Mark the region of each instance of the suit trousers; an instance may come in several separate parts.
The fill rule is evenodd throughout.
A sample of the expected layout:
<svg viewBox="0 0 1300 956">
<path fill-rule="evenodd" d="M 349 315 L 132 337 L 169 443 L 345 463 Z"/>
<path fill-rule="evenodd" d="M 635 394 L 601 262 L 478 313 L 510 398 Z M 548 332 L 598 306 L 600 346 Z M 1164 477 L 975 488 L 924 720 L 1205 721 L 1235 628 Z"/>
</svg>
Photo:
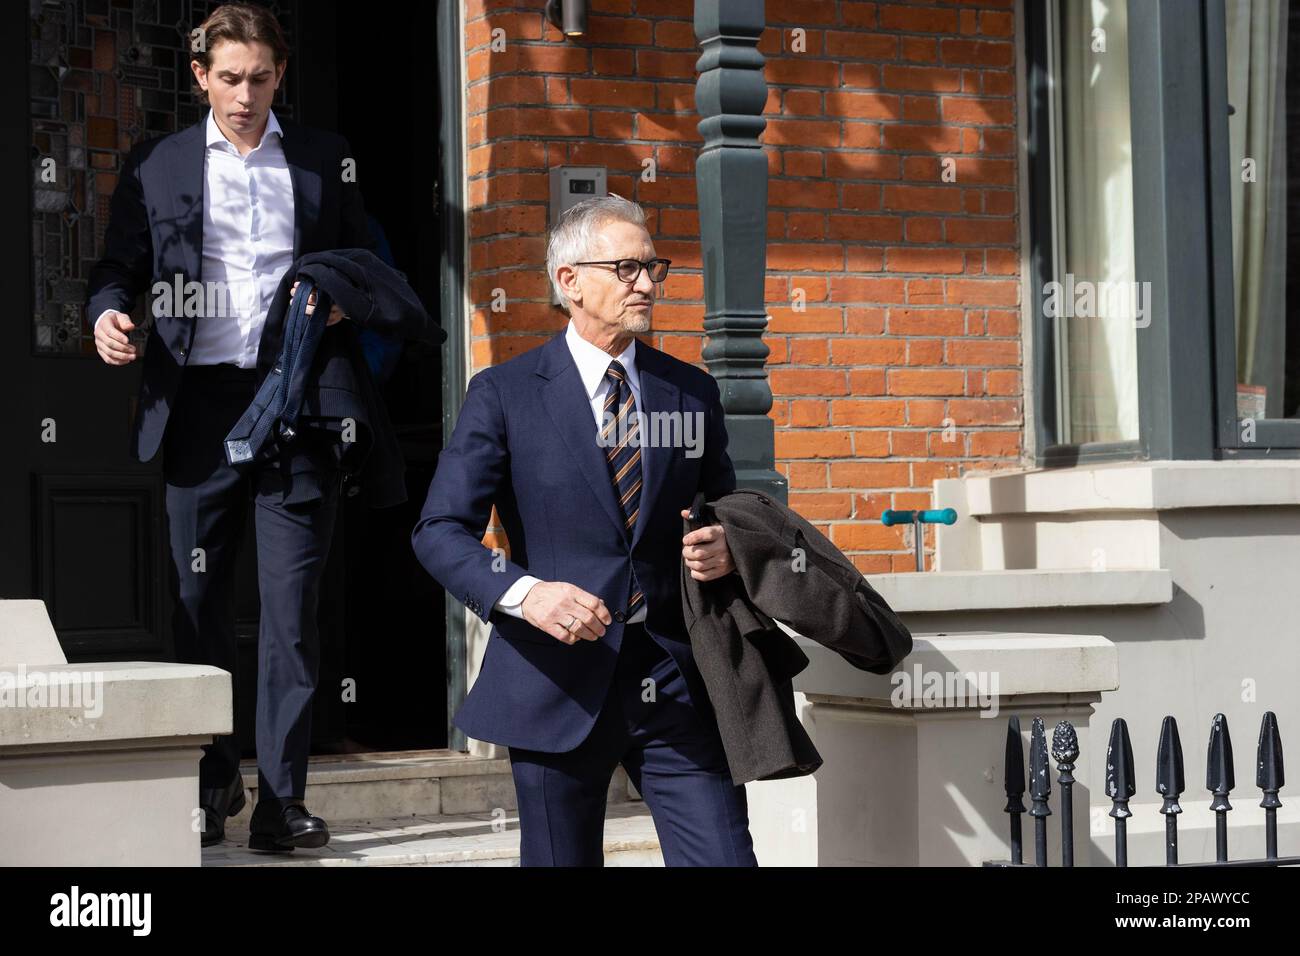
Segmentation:
<svg viewBox="0 0 1300 956">
<path fill-rule="evenodd" d="M 179 662 L 213 665 L 229 672 L 237 705 L 239 675 L 234 591 L 237 559 L 250 507 L 254 508 L 259 602 L 256 733 L 260 801 L 304 798 L 311 727 L 311 706 L 319 670 L 317 614 L 320 586 L 338 510 L 341 479 L 336 472 L 325 482 L 322 500 L 303 506 L 285 506 L 281 500 L 282 481 L 274 460 L 241 473 L 225 463 L 223 439 L 253 399 L 256 389 L 256 370 L 227 365 L 187 367 L 166 429 L 163 464 L 174 598 L 173 635 Z M 203 747 L 199 788 L 225 787 L 238 771 L 240 754 L 236 736 L 230 733 Z"/>
<path fill-rule="evenodd" d="M 683 676 L 672 657 L 648 634 L 641 623 L 626 625 L 613 680 L 591 733 L 575 750 L 556 754 L 511 747 L 509 752 L 518 801 L 521 835 L 521 866 L 603 866 L 603 839 L 607 794 L 614 770 L 621 764 L 650 809 L 666 866 L 757 866 L 748 826 L 746 791 L 732 782 L 716 721 L 702 718 L 690 703 Z"/>
</svg>

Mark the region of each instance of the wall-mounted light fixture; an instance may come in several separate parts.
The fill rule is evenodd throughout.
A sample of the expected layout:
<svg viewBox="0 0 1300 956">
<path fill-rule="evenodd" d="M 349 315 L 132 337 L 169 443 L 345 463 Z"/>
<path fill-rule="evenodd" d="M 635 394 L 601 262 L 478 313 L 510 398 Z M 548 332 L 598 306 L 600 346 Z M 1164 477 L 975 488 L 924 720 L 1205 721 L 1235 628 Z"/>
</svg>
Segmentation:
<svg viewBox="0 0 1300 956">
<path fill-rule="evenodd" d="M 568 38 L 575 38 L 585 35 L 587 23 L 587 0 L 546 0 L 545 17 Z"/>
</svg>

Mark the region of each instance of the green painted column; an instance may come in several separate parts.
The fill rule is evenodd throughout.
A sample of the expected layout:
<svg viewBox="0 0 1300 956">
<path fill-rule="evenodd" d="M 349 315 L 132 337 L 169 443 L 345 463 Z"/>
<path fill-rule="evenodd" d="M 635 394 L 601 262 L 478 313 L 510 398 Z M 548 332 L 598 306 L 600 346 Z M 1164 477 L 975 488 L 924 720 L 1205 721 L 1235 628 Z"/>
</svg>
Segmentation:
<svg viewBox="0 0 1300 956">
<path fill-rule="evenodd" d="M 756 47 L 765 25 L 764 5 L 754 0 L 695 0 L 695 33 L 703 52 L 699 60 L 696 99 L 703 145 L 696 166 L 699 222 L 706 310 L 703 325 L 710 338 L 702 355 L 720 387 L 729 438 L 729 454 L 736 468 L 739 487 L 760 489 L 786 503 L 788 482 L 774 467 L 774 428 L 768 414 L 773 402 L 765 365 L 769 350 L 760 338 L 767 325 L 765 294 L 768 165 L 759 137 L 766 125 L 762 115 L 767 96 L 763 56 Z"/>
</svg>

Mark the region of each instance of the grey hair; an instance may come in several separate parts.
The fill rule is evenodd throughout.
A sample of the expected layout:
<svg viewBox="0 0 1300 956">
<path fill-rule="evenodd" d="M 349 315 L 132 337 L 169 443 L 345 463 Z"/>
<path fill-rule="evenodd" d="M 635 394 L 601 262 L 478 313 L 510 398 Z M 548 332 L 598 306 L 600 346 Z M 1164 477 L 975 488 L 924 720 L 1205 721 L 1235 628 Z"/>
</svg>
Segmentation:
<svg viewBox="0 0 1300 956">
<path fill-rule="evenodd" d="M 610 221 L 621 221 L 645 227 L 645 213 L 639 205 L 616 195 L 611 194 L 581 201 L 564 211 L 550 231 L 547 247 L 546 262 L 547 273 L 556 297 L 565 313 L 571 313 L 569 301 L 561 289 L 557 275 L 559 267 L 586 260 L 593 255 L 592 248 L 597 228 Z"/>
</svg>

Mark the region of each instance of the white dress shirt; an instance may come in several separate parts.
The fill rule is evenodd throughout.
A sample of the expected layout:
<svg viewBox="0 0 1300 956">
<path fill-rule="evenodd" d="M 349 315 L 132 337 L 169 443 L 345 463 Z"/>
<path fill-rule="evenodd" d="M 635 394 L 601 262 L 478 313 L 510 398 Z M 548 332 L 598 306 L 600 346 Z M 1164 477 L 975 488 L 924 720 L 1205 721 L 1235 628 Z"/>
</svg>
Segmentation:
<svg viewBox="0 0 1300 956">
<path fill-rule="evenodd" d="M 638 373 L 635 362 L 635 339 L 614 359 L 609 354 L 582 338 L 571 319 L 565 331 L 566 343 L 575 361 L 583 384 L 589 399 L 594 420 L 598 431 L 602 425 L 603 409 L 611 384 L 605 377 L 609 364 L 616 359 L 622 365 L 638 411 L 643 411 Z M 522 619 L 522 603 L 528 592 L 541 579 L 525 574 L 509 587 L 493 607 Z M 646 616 L 646 606 L 644 602 L 626 623 L 641 622 Z"/>
<path fill-rule="evenodd" d="M 292 179 L 282 146 L 282 129 L 273 111 L 269 112 L 266 128 L 258 146 L 241 157 L 238 147 L 224 136 L 209 109 L 206 124 L 201 271 L 205 303 L 212 288 L 224 302 L 224 314 L 198 317 L 188 365 L 232 364 L 244 368 L 255 367 L 261 335 L 271 299 L 294 257 L 294 200 Z"/>
</svg>

